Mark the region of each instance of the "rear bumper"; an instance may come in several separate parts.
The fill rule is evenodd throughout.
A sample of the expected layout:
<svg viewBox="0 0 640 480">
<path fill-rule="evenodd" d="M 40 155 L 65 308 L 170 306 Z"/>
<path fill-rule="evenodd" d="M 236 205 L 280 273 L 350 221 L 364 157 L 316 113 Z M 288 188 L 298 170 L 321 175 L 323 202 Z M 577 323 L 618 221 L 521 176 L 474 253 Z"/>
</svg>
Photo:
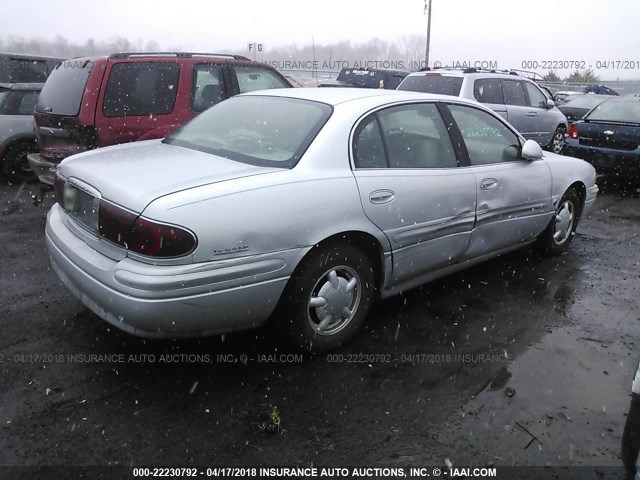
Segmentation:
<svg viewBox="0 0 640 480">
<path fill-rule="evenodd" d="M 149 265 L 126 258 L 118 261 L 103 255 L 75 235 L 65 224 L 59 207 L 55 205 L 48 214 L 46 230 L 46 241 L 54 270 L 66 287 L 94 313 L 115 327 L 137 336 L 152 338 L 168 338 L 195 337 L 257 327 L 266 321 L 273 311 L 287 283 L 291 272 L 307 249 L 299 249 L 256 256 L 197 264 L 167 266 Z"/>
<path fill-rule="evenodd" d="M 612 173 L 617 172 L 627 174 L 636 175 L 640 175 L 640 151 L 636 150 L 631 151 L 615 150 L 603 148 L 581 146 L 575 141 L 565 140 L 565 144 L 562 154 L 582 159 L 593 165 L 598 173 Z"/>
<path fill-rule="evenodd" d="M 42 183 L 52 186 L 54 182 L 54 179 L 56 164 L 43 158 L 39 153 L 33 153 L 26 156 L 32 169 Z"/>
</svg>

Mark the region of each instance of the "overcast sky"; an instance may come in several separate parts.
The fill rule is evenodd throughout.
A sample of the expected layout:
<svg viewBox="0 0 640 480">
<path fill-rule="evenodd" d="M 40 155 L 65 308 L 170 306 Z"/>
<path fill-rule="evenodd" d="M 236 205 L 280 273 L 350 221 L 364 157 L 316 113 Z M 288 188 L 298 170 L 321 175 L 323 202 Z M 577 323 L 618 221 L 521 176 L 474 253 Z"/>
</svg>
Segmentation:
<svg viewBox="0 0 640 480">
<path fill-rule="evenodd" d="M 232 50 L 246 55 L 248 42 L 262 42 L 267 48 L 294 43 L 301 45 L 311 42 L 312 35 L 317 43 L 329 43 L 341 40 L 364 41 L 374 37 L 391 40 L 407 35 L 426 33 L 424 0 L 379 1 L 375 0 L 242 0 L 219 2 L 212 0 L 110 0 L 98 1 L 76 0 L 22 0 L 3 4 L 0 36 L 51 37 L 61 35 L 72 41 L 83 42 L 90 37 L 101 41 L 120 35 L 134 41 L 156 40 L 160 46 L 203 51 Z M 640 60 L 640 0 L 585 0 L 570 2 L 543 0 L 524 2 L 512 0 L 433 0 L 431 60 L 447 64 L 453 61 L 494 60 L 500 68 L 520 68 L 523 60 L 584 60 L 588 67 L 602 60 Z M 630 71 L 597 71 L 604 79 L 640 77 L 640 68 Z"/>
</svg>

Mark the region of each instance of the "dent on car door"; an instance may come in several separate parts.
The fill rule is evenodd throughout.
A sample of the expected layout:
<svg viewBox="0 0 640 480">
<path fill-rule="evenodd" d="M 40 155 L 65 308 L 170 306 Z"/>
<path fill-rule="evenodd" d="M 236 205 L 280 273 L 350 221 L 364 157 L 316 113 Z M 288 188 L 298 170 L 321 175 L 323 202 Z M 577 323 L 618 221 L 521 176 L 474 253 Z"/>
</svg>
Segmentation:
<svg viewBox="0 0 640 480">
<path fill-rule="evenodd" d="M 396 285 L 422 274 L 457 261 L 466 251 L 475 217 L 475 178 L 468 169 L 458 167 L 457 158 L 444 123 L 434 103 L 417 103 L 386 108 L 368 116 L 359 123 L 354 132 L 353 143 L 354 172 L 365 214 L 388 238 L 392 249 L 393 265 L 391 284 Z"/>
<path fill-rule="evenodd" d="M 462 136 L 476 182 L 477 202 L 476 222 L 465 258 L 473 258 L 515 246 L 533 239 L 543 231 L 551 219 L 551 172 L 545 161 L 525 161 L 520 156 L 521 146 L 519 137 L 495 116 L 488 112 L 471 106 L 461 105 L 450 105 L 449 109 Z"/>
</svg>

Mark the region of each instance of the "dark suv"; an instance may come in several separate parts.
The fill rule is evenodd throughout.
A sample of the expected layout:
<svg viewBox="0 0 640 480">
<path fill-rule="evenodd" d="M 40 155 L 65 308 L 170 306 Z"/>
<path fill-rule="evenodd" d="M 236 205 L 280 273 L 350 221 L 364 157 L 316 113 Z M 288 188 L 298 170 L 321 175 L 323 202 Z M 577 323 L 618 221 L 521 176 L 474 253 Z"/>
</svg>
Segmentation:
<svg viewBox="0 0 640 480">
<path fill-rule="evenodd" d="M 271 67 L 238 55 L 189 53 L 120 53 L 106 57 L 69 59 L 58 65 L 47 80 L 39 98 L 34 115 L 40 153 L 28 155 L 29 164 L 44 184 L 52 185 L 55 166 L 67 156 L 95 148 L 134 141 L 162 138 L 193 116 L 230 96 L 251 91 L 292 86 L 281 74 Z"/>
<path fill-rule="evenodd" d="M 384 89 L 396 89 L 398 86 L 409 73 L 407 71 L 383 69 L 351 68 L 343 68 L 339 73 L 335 81 L 322 82 L 319 87 L 352 87 Z"/>
</svg>

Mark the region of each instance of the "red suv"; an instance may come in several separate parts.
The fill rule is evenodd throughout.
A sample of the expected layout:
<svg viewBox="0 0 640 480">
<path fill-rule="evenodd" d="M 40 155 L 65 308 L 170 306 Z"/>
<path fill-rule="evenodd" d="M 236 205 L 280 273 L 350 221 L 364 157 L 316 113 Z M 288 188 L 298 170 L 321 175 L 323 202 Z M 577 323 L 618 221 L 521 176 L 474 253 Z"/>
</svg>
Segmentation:
<svg viewBox="0 0 640 480">
<path fill-rule="evenodd" d="M 233 95 L 250 91 L 293 86 L 272 67 L 239 55 L 187 53 L 120 53 L 104 57 L 70 59 L 59 64 L 46 81 L 34 112 L 34 117 L 40 153 L 28 155 L 29 163 L 43 183 L 52 185 L 55 166 L 67 156 L 100 147 L 135 141 L 162 138 L 186 121 L 211 106 Z"/>
</svg>

